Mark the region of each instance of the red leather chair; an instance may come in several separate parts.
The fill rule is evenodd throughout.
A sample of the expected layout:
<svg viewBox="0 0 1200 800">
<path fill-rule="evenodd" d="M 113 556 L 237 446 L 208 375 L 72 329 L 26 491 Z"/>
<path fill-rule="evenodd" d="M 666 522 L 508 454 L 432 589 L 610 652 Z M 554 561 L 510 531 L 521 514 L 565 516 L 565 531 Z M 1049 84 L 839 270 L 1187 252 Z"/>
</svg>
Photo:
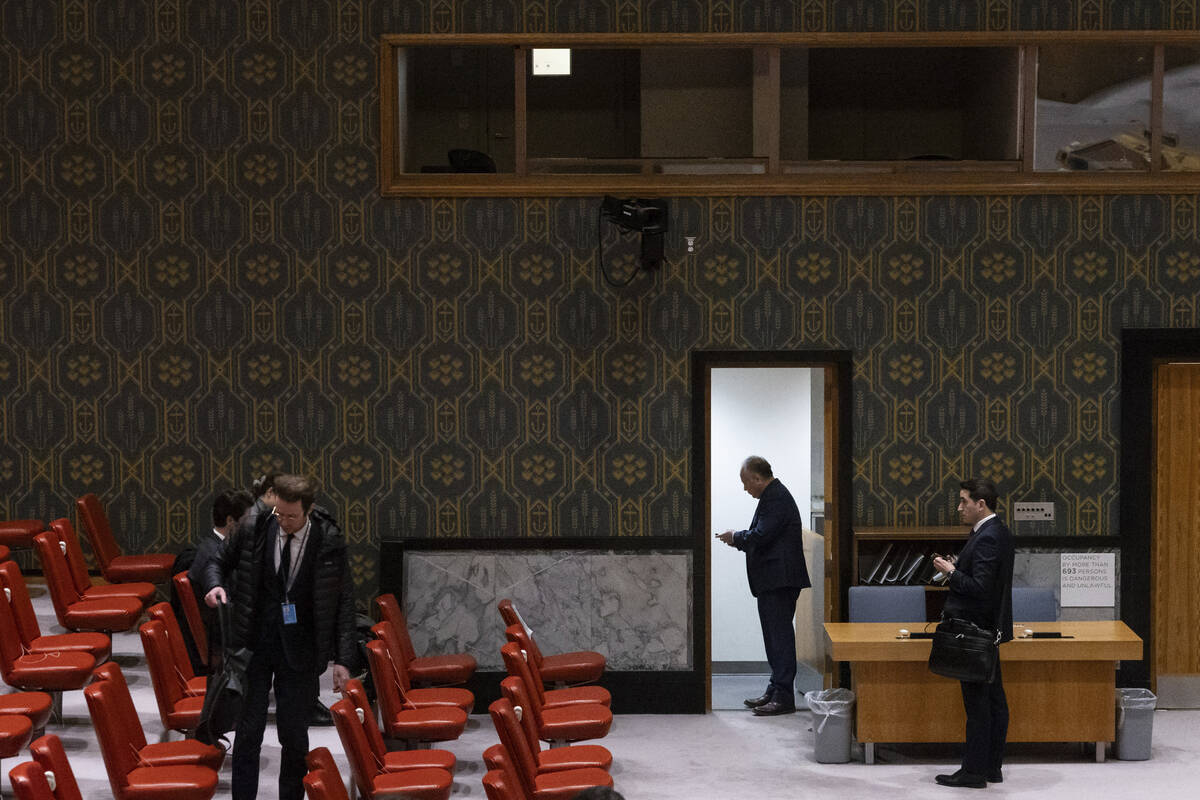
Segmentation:
<svg viewBox="0 0 1200 800">
<path fill-rule="evenodd" d="M 550 772 L 538 772 L 533 756 L 528 747 L 513 707 L 507 698 L 500 698 L 489 706 L 489 712 L 508 758 L 526 796 L 534 800 L 569 800 L 583 789 L 595 786 L 611 787 L 613 783 L 611 775 L 602 769 L 588 768 Z"/>
<path fill-rule="evenodd" d="M 15 797 L 19 800 L 73 800 L 82 800 L 81 796 L 77 794 L 73 797 L 58 794 L 51 788 L 48 777 L 40 765 L 35 762 L 30 761 L 20 763 L 9 772 L 10 780 Z"/>
<path fill-rule="evenodd" d="M 350 800 L 339 769 L 329 749 L 323 746 L 315 748 L 308 753 L 305 760 L 310 776 L 319 773 L 323 777 L 319 780 L 314 779 L 313 784 L 317 784 L 322 793 L 315 796 L 310 789 L 307 775 L 304 783 L 310 800 Z"/>
<path fill-rule="evenodd" d="M 454 687 L 412 688 L 411 682 L 395 630 L 389 622 L 381 621 L 371 628 L 372 633 L 384 644 L 393 668 L 392 673 L 404 696 L 406 704 L 416 708 L 432 706 L 457 706 L 469 714 L 474 704 L 474 695 L 468 690 Z"/>
<path fill-rule="evenodd" d="M 144 605 L 152 601 L 156 591 L 153 583 L 145 582 L 130 582 L 118 584 L 111 583 L 98 585 L 93 585 L 83 554 L 76 531 L 68 519 L 61 518 L 50 522 L 50 528 L 67 546 L 66 554 L 73 582 L 82 599 L 101 599 L 109 597 L 132 597 L 137 599 Z"/>
<path fill-rule="evenodd" d="M 525 800 L 524 796 L 518 787 L 520 782 L 510 775 L 508 770 L 498 768 L 489 770 L 482 779 L 486 797 L 490 800 Z"/>
<path fill-rule="evenodd" d="M 35 548 L 42 563 L 43 571 L 59 623 L 68 630 L 102 631 L 106 633 L 128 630 L 135 626 L 144 609 L 141 601 L 130 597 L 112 597 L 84 600 L 75 586 L 66 556 L 57 534 L 48 531 L 37 535 L 34 539 Z"/>
<path fill-rule="evenodd" d="M 529 690 L 534 694 L 542 705 L 549 708 L 567 705 L 586 704 L 598 704 L 611 707 L 611 694 L 604 687 L 592 685 L 574 686 L 548 690 L 543 688 L 544 678 L 537 666 L 537 658 L 531 656 L 533 644 L 522 625 L 511 625 L 506 630 L 506 635 L 510 642 L 516 643 L 527 656 L 526 660 L 532 680 Z"/>
<path fill-rule="evenodd" d="M 362 725 L 375 762 L 383 772 L 393 772 L 407 769 L 426 768 L 437 768 L 453 772 L 456 762 L 454 754 L 447 750 L 435 749 L 425 749 L 388 751 L 382 734 L 362 683 L 356 679 L 351 679 L 346 682 L 342 696 L 364 712 Z"/>
<path fill-rule="evenodd" d="M 97 664 L 107 661 L 111 654 L 111 638 L 104 633 L 92 632 L 75 632 L 63 634 L 43 635 L 24 579 L 17 564 L 13 562 L 0 563 L 0 583 L 12 611 L 24 651 L 28 653 L 67 652 L 83 652 L 92 655 Z"/>
<path fill-rule="evenodd" d="M 583 704 L 546 708 L 530 693 L 528 706 L 524 711 L 532 712 L 539 739 L 552 742 L 555 746 L 569 742 L 601 738 L 607 734 L 612 722 L 612 713 L 608 708 L 597 704 Z M 508 674 L 520 678 L 527 690 L 533 682 L 527 664 L 516 644 L 509 642 L 500 649 Z"/>
<path fill-rule="evenodd" d="M 147 612 L 150 619 L 162 622 L 166 630 L 176 676 L 185 696 L 203 696 L 207 685 L 207 676 L 195 676 L 187 651 L 182 630 L 169 603 L 161 602 L 150 607 Z"/>
<path fill-rule="evenodd" d="M 539 773 L 584 768 L 599 768 L 609 772 L 612 762 L 612 753 L 601 745 L 577 744 L 549 749 L 542 749 L 533 714 L 524 710 L 530 706 L 529 696 L 522 680 L 516 677 L 507 677 L 501 683 L 502 692 L 513 706 Z M 498 759 L 502 745 L 498 744 L 484 751 L 483 758 L 489 769 L 501 769 Z"/>
<path fill-rule="evenodd" d="M 136 750 L 139 762 L 144 766 L 200 765 L 219 771 L 226 753 L 223 749 L 188 738 L 182 740 L 148 743 L 139 717 L 122 670 L 117 664 L 111 662 L 96 669 L 92 682 L 111 681 L 115 688 L 112 701 L 115 712 L 122 715 L 123 730 L 127 731 L 130 747 Z"/>
<path fill-rule="evenodd" d="M 7 602 L 0 602 L 0 673 L 7 684 L 19 690 L 49 692 L 52 698 L 52 710 L 61 711 L 61 692 L 66 689 L 80 689 L 87 682 L 95 665 L 93 656 L 85 652 L 49 652 L 27 653 L 23 647 L 12 606 Z"/>
<path fill-rule="evenodd" d="M 454 685 L 466 683 L 473 675 L 477 666 L 476 659 L 468 654 L 449 654 L 417 657 L 408 630 L 406 618 L 393 593 L 378 596 L 375 601 L 382 619 L 390 623 L 396 635 L 400 648 L 400 653 L 405 660 L 410 679 L 416 686 L 437 685 Z"/>
<path fill-rule="evenodd" d="M 187 695 L 184 690 L 184 683 L 176 673 L 174 657 L 165 624 L 159 620 L 149 620 L 141 625 L 139 629 L 162 724 L 165 730 L 177 730 L 190 737 L 198 725 L 204 701 L 203 695 Z"/>
<path fill-rule="evenodd" d="M 10 558 L 11 554 L 10 548 L 4 545 L 0 545 L 0 562 L 8 560 Z"/>
<path fill-rule="evenodd" d="M 19 716 L 29 719 L 32 727 L 32 736 L 36 737 L 41 735 L 50 717 L 53 703 L 51 696 L 46 693 L 38 691 L 30 692 L 16 692 L 0 695 L 0 716 L 11 715 Z"/>
<path fill-rule="evenodd" d="M 6 758 L 10 758 L 20 753 L 29 742 L 32 737 L 33 726 L 28 718 L 18 715 L 6 714 L 0 716 L 0 761 Z"/>
<path fill-rule="evenodd" d="M 448 800 L 452 786 L 452 776 L 447 770 L 435 768 L 418 768 L 389 772 L 383 771 L 375 761 L 359 715 L 367 716 L 362 709 L 357 709 L 348 699 L 341 699 L 332 706 L 331 714 L 349 761 L 353 778 L 362 796 L 369 799 L 398 795 L 415 800 Z"/>
<path fill-rule="evenodd" d="M 406 702 L 406 694 L 402 689 L 393 663 L 384 643 L 378 640 L 367 643 L 368 660 L 377 694 L 383 732 L 388 738 L 403 742 L 406 748 L 413 749 L 424 743 L 457 740 L 462 734 L 468 719 L 466 711 L 454 705 L 430 706 L 419 708 Z"/>
<path fill-rule="evenodd" d="M 33 760 L 20 764 L 10 772 L 13 788 L 18 800 L 82 800 L 81 793 L 61 742 L 57 736 L 47 735 L 36 739 L 29 747 Z"/>
<path fill-rule="evenodd" d="M 183 610 L 186 623 L 201 662 L 205 667 L 209 667 L 209 645 L 208 634 L 196 595 L 186 571 L 180 571 L 171 577 L 180 606 Z"/>
<path fill-rule="evenodd" d="M 119 689 L 112 680 L 100 680 L 86 687 L 84 693 L 108 774 L 114 800 L 209 800 L 216 791 L 218 775 L 215 769 L 198 765 L 144 766 L 138 757 L 135 738 L 118 706 Z"/>
<path fill-rule="evenodd" d="M 0 521 L 0 545 L 10 549 L 27 549 L 32 548 L 32 538 L 45 529 L 44 523 L 39 520 L 10 520 L 8 521 Z"/>
<path fill-rule="evenodd" d="M 326 770 L 310 770 L 304 778 L 303 783 L 308 800 L 350 800 L 340 777 L 340 773 L 331 773 Z"/>
<path fill-rule="evenodd" d="M 498 608 L 506 626 L 521 625 L 529 637 L 532 648 L 529 652 L 531 658 L 536 659 L 543 680 L 560 687 L 570 684 L 590 683 L 599 680 L 606 666 L 606 660 L 603 654 L 592 651 L 579 651 L 548 655 L 544 655 L 537 646 L 532 630 L 526 624 L 510 599 L 506 598 L 499 601 Z"/>
<path fill-rule="evenodd" d="M 95 494 L 89 493 L 78 499 L 76 505 L 80 521 L 91 545 L 104 578 L 110 583 L 120 583 L 134 581 L 146 581 L 152 583 L 163 583 L 171 576 L 176 556 L 165 553 L 153 553 L 138 555 L 123 555 L 113 533 L 106 514 Z"/>
</svg>

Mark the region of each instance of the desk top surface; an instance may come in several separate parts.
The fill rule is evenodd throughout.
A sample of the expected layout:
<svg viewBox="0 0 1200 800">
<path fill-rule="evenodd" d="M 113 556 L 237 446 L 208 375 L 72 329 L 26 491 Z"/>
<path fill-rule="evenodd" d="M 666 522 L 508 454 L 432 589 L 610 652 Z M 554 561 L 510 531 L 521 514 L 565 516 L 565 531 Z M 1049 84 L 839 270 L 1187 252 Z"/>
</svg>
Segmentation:
<svg viewBox="0 0 1200 800">
<path fill-rule="evenodd" d="M 1070 621 L 1027 623 L 1016 623 L 1014 628 L 1019 631 L 1029 629 L 1036 632 L 1053 631 L 1062 633 L 1065 638 L 1015 639 L 1000 647 L 1001 660 L 1048 661 L 1119 660 L 1137 660 L 1142 658 L 1142 641 L 1123 621 Z M 935 623 L 914 622 L 910 623 L 825 623 L 826 636 L 831 646 L 834 661 L 915 661 L 928 659 L 931 644 L 929 639 L 897 639 L 901 627 L 913 631 L 934 630 Z"/>
</svg>

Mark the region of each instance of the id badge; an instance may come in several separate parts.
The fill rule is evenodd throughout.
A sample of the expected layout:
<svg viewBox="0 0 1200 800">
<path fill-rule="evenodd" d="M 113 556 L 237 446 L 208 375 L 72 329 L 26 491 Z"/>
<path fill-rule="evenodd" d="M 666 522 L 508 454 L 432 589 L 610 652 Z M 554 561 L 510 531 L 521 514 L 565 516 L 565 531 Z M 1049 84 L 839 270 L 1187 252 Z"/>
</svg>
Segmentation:
<svg viewBox="0 0 1200 800">
<path fill-rule="evenodd" d="M 295 624 L 297 621 L 297 617 L 295 604 L 289 602 L 281 604 L 283 623 L 285 625 Z"/>
</svg>

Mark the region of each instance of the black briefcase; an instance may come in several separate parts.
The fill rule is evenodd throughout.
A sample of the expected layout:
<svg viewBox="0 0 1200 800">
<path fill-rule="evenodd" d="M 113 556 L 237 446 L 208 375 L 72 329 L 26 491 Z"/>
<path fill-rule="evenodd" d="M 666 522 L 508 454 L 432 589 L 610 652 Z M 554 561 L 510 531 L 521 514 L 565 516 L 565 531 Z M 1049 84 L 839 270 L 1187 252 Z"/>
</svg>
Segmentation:
<svg viewBox="0 0 1200 800">
<path fill-rule="evenodd" d="M 235 729 L 241 716 L 247 692 L 247 672 L 252 653 L 249 648 L 232 648 L 230 644 L 231 626 L 229 603 L 220 603 L 217 607 L 223 654 L 222 669 L 208 677 L 203 706 L 195 738 L 206 744 L 216 745 L 230 732 Z"/>
<path fill-rule="evenodd" d="M 947 618 L 940 622 L 934 632 L 929 660 L 929 670 L 936 674 L 965 682 L 989 683 L 994 679 L 998 657 L 999 632 L 984 629 L 969 621 L 956 618 Z"/>
</svg>

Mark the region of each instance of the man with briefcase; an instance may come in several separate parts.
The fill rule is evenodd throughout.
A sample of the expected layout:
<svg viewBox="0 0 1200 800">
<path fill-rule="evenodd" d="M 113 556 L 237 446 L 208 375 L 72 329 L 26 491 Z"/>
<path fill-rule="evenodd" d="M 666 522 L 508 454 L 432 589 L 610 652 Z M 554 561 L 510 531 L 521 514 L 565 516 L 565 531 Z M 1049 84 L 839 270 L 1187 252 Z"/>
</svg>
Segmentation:
<svg viewBox="0 0 1200 800">
<path fill-rule="evenodd" d="M 972 526 L 972 531 L 954 563 L 940 556 L 934 559 L 935 567 L 949 575 L 948 592 L 942 619 L 964 620 L 988 631 L 998 632 L 1000 644 L 1012 639 L 1011 595 L 1014 559 L 1014 544 L 1011 532 L 996 515 L 997 489 L 991 481 L 972 479 L 961 482 L 957 509 L 963 524 Z M 1003 781 L 1002 766 L 1009 719 L 1009 712 L 1002 681 L 1000 662 L 997 657 L 991 680 L 960 682 L 966 717 L 965 745 L 961 769 L 953 773 L 936 775 L 936 782 L 941 785 L 978 788 Z"/>
</svg>

